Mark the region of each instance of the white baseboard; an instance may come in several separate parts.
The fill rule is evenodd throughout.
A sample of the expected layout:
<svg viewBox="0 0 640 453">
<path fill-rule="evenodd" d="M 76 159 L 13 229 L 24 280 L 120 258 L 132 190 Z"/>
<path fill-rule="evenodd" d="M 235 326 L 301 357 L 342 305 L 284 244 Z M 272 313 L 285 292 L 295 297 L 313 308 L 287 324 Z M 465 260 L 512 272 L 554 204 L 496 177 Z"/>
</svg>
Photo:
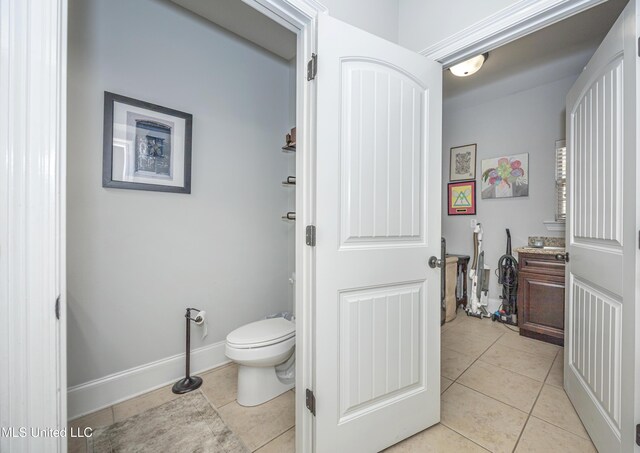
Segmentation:
<svg viewBox="0 0 640 453">
<path fill-rule="evenodd" d="M 69 388 L 67 393 L 68 405 L 67 411 L 69 421 L 100 409 L 170 384 L 184 376 L 185 355 L 182 353 L 177 355 L 146 364 Z M 191 368 L 194 375 L 231 362 L 225 355 L 225 342 L 223 341 L 196 349 L 191 352 Z"/>
</svg>

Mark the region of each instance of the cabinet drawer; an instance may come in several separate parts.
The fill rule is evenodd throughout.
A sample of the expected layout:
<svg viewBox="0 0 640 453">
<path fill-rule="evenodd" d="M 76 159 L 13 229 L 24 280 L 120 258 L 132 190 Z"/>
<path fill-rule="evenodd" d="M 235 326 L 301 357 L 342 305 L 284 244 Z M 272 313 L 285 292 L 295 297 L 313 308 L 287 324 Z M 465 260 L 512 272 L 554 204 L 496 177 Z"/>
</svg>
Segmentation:
<svg viewBox="0 0 640 453">
<path fill-rule="evenodd" d="M 521 253 L 519 256 L 519 266 L 520 272 L 541 273 L 539 274 L 565 276 L 565 263 L 556 259 L 554 253 L 553 255 L 541 254 Z"/>
</svg>

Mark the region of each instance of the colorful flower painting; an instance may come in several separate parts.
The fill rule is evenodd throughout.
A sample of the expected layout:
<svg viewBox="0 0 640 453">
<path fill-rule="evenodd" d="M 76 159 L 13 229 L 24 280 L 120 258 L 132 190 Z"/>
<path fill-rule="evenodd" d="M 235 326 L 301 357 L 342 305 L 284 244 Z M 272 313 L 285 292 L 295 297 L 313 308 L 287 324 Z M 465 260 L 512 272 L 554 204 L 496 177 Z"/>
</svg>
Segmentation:
<svg viewBox="0 0 640 453">
<path fill-rule="evenodd" d="M 482 199 L 519 197 L 529 196 L 528 165 L 528 153 L 515 155 L 483 160 L 482 165 L 481 188 L 481 195 Z"/>
</svg>

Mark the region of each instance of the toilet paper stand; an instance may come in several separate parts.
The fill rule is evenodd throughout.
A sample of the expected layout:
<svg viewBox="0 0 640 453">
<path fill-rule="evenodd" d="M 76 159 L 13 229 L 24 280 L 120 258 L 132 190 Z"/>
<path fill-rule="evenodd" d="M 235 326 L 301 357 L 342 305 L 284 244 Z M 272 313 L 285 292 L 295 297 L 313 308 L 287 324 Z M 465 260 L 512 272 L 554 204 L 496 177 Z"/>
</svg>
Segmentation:
<svg viewBox="0 0 640 453">
<path fill-rule="evenodd" d="M 201 323 L 204 317 L 200 315 L 201 310 L 193 308 L 187 308 L 185 313 L 186 327 L 186 355 L 185 378 L 180 380 L 173 385 L 172 389 L 173 393 L 182 394 L 198 389 L 202 384 L 202 378 L 195 376 L 190 376 L 190 346 L 191 326 L 191 322 Z M 195 311 L 199 313 L 193 318 L 191 317 L 191 311 Z"/>
</svg>

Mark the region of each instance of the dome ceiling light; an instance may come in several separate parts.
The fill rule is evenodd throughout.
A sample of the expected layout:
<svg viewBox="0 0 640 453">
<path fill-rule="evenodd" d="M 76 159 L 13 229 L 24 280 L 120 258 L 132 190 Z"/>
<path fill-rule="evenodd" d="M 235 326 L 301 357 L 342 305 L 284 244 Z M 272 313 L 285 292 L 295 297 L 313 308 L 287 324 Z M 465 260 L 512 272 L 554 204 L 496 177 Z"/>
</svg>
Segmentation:
<svg viewBox="0 0 640 453">
<path fill-rule="evenodd" d="M 471 75 L 479 71 L 485 62 L 488 58 L 488 52 L 483 54 L 479 55 L 462 62 L 449 68 L 452 74 L 459 77 L 466 77 Z"/>
</svg>

